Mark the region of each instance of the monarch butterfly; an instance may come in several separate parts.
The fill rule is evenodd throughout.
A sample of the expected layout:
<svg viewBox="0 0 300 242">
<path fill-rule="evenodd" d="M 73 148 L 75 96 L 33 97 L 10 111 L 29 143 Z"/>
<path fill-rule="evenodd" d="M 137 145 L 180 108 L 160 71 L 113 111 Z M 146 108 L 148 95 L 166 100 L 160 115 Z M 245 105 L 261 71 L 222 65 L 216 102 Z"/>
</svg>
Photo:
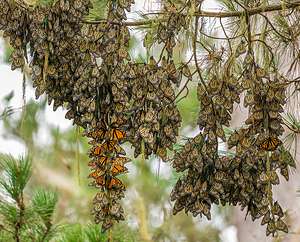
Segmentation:
<svg viewBox="0 0 300 242">
<path fill-rule="evenodd" d="M 104 139 L 106 136 L 107 135 L 107 131 L 104 129 L 100 128 L 100 129 L 87 133 L 87 135 L 85 136 L 95 139 Z"/>
<path fill-rule="evenodd" d="M 90 173 L 88 177 L 91 178 L 97 179 L 99 177 L 104 175 L 105 173 L 105 171 L 97 169 L 97 170 L 91 173 Z"/>
<path fill-rule="evenodd" d="M 279 218 L 277 222 L 276 220 L 276 227 L 277 229 L 286 233 L 288 233 L 288 228 L 286 224 L 280 219 Z"/>
<path fill-rule="evenodd" d="M 113 165 L 111 169 L 111 174 L 112 176 L 116 176 L 120 174 L 120 173 L 127 172 L 128 170 L 125 166 L 117 164 L 115 165 Z M 98 177 L 103 175 L 105 174 L 105 170 L 99 169 L 96 170 L 91 173 L 90 173 L 88 177 L 91 178 L 97 179 Z"/>
<path fill-rule="evenodd" d="M 114 150 L 114 148 L 115 142 L 111 141 L 108 141 L 104 143 L 93 148 L 91 151 L 89 156 L 91 157 L 96 156 L 100 156 L 105 152 L 109 151 L 110 152 Z"/>
<path fill-rule="evenodd" d="M 272 207 L 271 209 L 272 213 L 273 214 L 278 216 L 279 217 L 283 217 L 284 215 L 284 214 L 281 207 L 277 201 L 276 201 Z"/>
<path fill-rule="evenodd" d="M 271 215 L 269 210 L 264 216 L 261 222 L 261 226 L 262 225 L 269 223 L 271 220 Z"/>
<path fill-rule="evenodd" d="M 270 221 L 267 226 L 266 233 L 267 236 L 271 235 L 270 234 L 274 235 L 276 231 L 276 227 L 275 222 L 271 221 Z"/>
<path fill-rule="evenodd" d="M 126 155 L 126 153 L 124 149 L 119 145 L 115 145 L 113 150 L 118 154 L 121 155 Z"/>
<path fill-rule="evenodd" d="M 111 170 L 112 177 L 113 176 L 115 176 L 121 173 L 127 172 L 128 170 L 125 166 L 118 164 L 115 165 L 114 164 Z"/>
<path fill-rule="evenodd" d="M 102 146 L 97 146 L 91 151 L 90 156 L 90 157 L 93 156 L 97 156 L 101 154 L 102 152 L 103 154 L 104 148 L 103 150 Z"/>
<path fill-rule="evenodd" d="M 112 129 L 110 132 L 109 137 L 113 140 L 119 140 L 123 139 L 126 135 L 127 134 L 123 131 L 118 129 Z"/>
<path fill-rule="evenodd" d="M 100 186 L 104 187 L 106 183 L 105 180 L 105 176 L 103 175 L 100 176 L 95 179 L 96 184 Z"/>
<path fill-rule="evenodd" d="M 107 189 L 111 189 L 115 188 L 125 190 L 125 187 L 121 180 L 117 178 L 112 178 L 108 183 L 107 181 L 106 187 Z"/>
<path fill-rule="evenodd" d="M 100 157 L 93 160 L 88 163 L 88 166 L 93 167 L 102 167 L 106 165 L 110 160 L 110 158 L 105 156 L 100 156 Z"/>
<path fill-rule="evenodd" d="M 101 158 L 100 156 L 98 160 L 97 158 L 97 162 L 100 166 L 104 166 L 107 162 L 108 163 L 110 159 L 109 158 L 105 156 L 101 156 Z"/>
<path fill-rule="evenodd" d="M 123 157 L 116 157 L 116 158 L 112 160 L 115 166 L 116 165 L 124 165 L 124 164 L 129 162 L 131 160 L 129 158 Z"/>
<path fill-rule="evenodd" d="M 105 142 L 99 146 L 97 147 L 102 147 L 100 148 L 104 151 L 113 151 L 115 148 L 116 142 L 114 141 L 107 141 Z"/>
<path fill-rule="evenodd" d="M 259 146 L 260 149 L 267 151 L 272 151 L 276 150 L 278 146 L 282 144 L 281 140 L 280 140 L 276 137 L 269 137 L 263 141 Z"/>
<path fill-rule="evenodd" d="M 109 176 L 101 175 L 96 178 L 96 181 L 95 181 L 98 186 L 100 186 L 104 187 L 109 190 L 116 188 L 117 189 L 125 190 L 125 187 L 121 180 L 118 180 L 120 179 Z"/>
<path fill-rule="evenodd" d="M 103 221 L 101 231 L 103 233 L 107 230 L 111 228 L 113 226 L 113 222 L 112 218 L 107 218 Z"/>
</svg>

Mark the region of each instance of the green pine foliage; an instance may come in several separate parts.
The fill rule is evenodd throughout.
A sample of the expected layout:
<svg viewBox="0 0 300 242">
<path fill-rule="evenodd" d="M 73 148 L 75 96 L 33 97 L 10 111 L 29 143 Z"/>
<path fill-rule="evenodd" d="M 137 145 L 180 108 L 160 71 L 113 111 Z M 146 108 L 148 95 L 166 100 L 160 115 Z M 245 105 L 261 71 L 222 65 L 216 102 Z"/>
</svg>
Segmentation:
<svg viewBox="0 0 300 242">
<path fill-rule="evenodd" d="M 6 155 L 2 154 L 0 157 L 0 166 L 2 171 L 2 175 L 0 179 L 0 219 L 1 237 L 0 241 L 13 241 L 35 241 L 42 242 L 50 241 L 57 231 L 59 227 L 53 224 L 53 215 L 57 201 L 57 195 L 56 193 L 39 189 L 34 192 L 30 200 L 26 191 L 25 191 L 32 173 L 32 162 L 30 156 L 22 157 L 17 159 L 10 155 Z"/>
</svg>

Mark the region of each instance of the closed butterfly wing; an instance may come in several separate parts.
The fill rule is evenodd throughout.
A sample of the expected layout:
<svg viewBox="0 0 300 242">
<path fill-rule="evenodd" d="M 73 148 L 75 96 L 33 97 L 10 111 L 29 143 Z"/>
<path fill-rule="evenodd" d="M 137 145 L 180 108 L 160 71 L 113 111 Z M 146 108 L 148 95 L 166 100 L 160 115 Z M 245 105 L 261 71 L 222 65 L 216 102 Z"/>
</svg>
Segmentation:
<svg viewBox="0 0 300 242">
<path fill-rule="evenodd" d="M 110 190 L 115 188 L 118 189 L 125 190 L 125 187 L 121 180 L 120 180 L 117 178 L 114 178 L 110 179 L 110 180 L 106 186 L 106 188 Z"/>
<path fill-rule="evenodd" d="M 100 147 L 100 151 L 99 148 L 97 153 L 95 152 L 93 152 L 97 155 L 100 155 L 105 152 L 112 152 L 114 150 L 115 146 L 116 143 L 113 141 L 107 141 L 105 142 L 99 146 L 97 147 Z"/>
<path fill-rule="evenodd" d="M 101 155 L 103 152 L 104 151 L 102 146 L 103 145 L 99 146 L 94 147 L 94 148 L 90 154 L 90 157 L 97 156 Z"/>
<path fill-rule="evenodd" d="M 123 140 L 121 139 L 125 138 L 126 134 L 126 132 L 122 131 L 123 130 L 115 129 L 115 128 L 111 130 L 110 133 L 110 138 L 113 140 Z"/>
<path fill-rule="evenodd" d="M 117 164 L 118 165 L 114 165 L 111 170 L 113 176 L 119 175 L 119 174 L 123 173 L 128 172 L 128 170 L 125 166 Z"/>
<path fill-rule="evenodd" d="M 105 156 L 100 156 L 102 157 L 99 157 L 98 161 L 97 159 L 97 164 L 101 167 L 105 166 L 109 161 L 110 159 L 109 158 Z"/>
<path fill-rule="evenodd" d="M 263 141 L 260 145 L 260 149 L 267 151 L 272 151 L 276 150 L 278 146 L 282 143 L 277 137 L 269 137 Z"/>
<path fill-rule="evenodd" d="M 103 175 L 98 177 L 97 177 L 95 181 L 98 186 L 100 186 L 104 187 L 106 183 L 105 181 L 105 177 Z"/>
<path fill-rule="evenodd" d="M 268 224 L 267 227 L 266 231 L 266 235 L 269 236 L 270 234 L 274 235 L 276 231 L 276 229 L 275 222 L 271 220 Z"/>
<path fill-rule="evenodd" d="M 114 147 L 114 151 L 119 155 L 126 155 L 126 153 L 124 149 L 119 145 L 115 145 Z"/>
<path fill-rule="evenodd" d="M 129 158 L 123 157 L 116 157 L 113 161 L 114 165 L 123 165 L 129 162 L 131 160 Z"/>
<path fill-rule="evenodd" d="M 109 229 L 113 226 L 113 219 L 111 218 L 107 218 L 103 221 L 101 231 L 103 233 Z"/>
<path fill-rule="evenodd" d="M 95 139 L 104 139 L 106 135 L 106 130 L 101 128 L 100 129 L 92 131 L 88 133 L 87 132 L 87 137 L 89 137 Z"/>
<path fill-rule="evenodd" d="M 264 216 L 261 222 L 261 226 L 262 225 L 269 223 L 271 219 L 271 215 L 269 210 Z"/>
<path fill-rule="evenodd" d="M 90 173 L 88 177 L 91 178 L 97 179 L 99 177 L 103 176 L 105 172 L 101 170 L 97 169 L 99 170 L 93 171 L 95 172 Z"/>
<path fill-rule="evenodd" d="M 276 220 L 276 226 L 277 230 L 284 231 L 282 232 L 288 233 L 288 226 L 280 219 L 279 218 L 277 222 Z"/>
</svg>

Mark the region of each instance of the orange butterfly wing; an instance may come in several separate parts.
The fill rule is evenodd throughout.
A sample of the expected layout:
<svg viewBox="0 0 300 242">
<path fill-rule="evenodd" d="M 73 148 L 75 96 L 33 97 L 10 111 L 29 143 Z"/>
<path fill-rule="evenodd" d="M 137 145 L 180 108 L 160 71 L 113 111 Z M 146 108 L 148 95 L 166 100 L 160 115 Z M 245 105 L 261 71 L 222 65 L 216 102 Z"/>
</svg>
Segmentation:
<svg viewBox="0 0 300 242">
<path fill-rule="evenodd" d="M 125 189 L 125 187 L 121 180 L 120 180 L 117 178 L 112 178 L 107 185 L 107 189 L 119 188 L 124 189 Z"/>
<path fill-rule="evenodd" d="M 103 151 L 103 150 L 102 146 L 96 146 L 93 151 L 92 154 L 98 156 L 96 155 L 100 155 Z"/>
<path fill-rule="evenodd" d="M 119 140 L 123 139 L 126 135 L 126 132 L 123 131 L 118 129 L 112 129 L 110 132 L 110 138 L 114 140 Z"/>
<path fill-rule="evenodd" d="M 123 157 L 116 157 L 113 161 L 114 164 L 123 165 L 129 162 L 131 160 L 129 158 Z"/>
<path fill-rule="evenodd" d="M 115 141 L 106 141 L 106 142 L 102 144 L 103 149 L 106 151 L 113 151 L 115 147 L 116 143 Z"/>
<path fill-rule="evenodd" d="M 106 183 L 105 178 L 103 175 L 96 178 L 96 184 L 100 186 L 105 186 Z"/>
<path fill-rule="evenodd" d="M 115 176 L 121 173 L 127 172 L 128 170 L 125 166 L 117 164 L 118 165 L 114 165 L 111 170 L 113 176 Z"/>
<path fill-rule="evenodd" d="M 277 149 L 277 148 L 281 143 L 281 141 L 276 137 L 270 137 L 268 138 L 262 142 L 263 143 L 259 145 L 260 149 L 267 151 L 273 151 Z"/>
<path fill-rule="evenodd" d="M 97 170 L 95 171 L 91 173 L 90 173 L 88 177 L 91 178 L 97 179 L 97 178 L 102 176 L 104 173 L 105 172 L 101 170 Z"/>
<path fill-rule="evenodd" d="M 103 156 L 99 157 L 99 159 L 97 161 L 98 164 L 103 167 L 104 166 L 108 163 L 109 159 L 109 158 L 105 156 Z"/>
<path fill-rule="evenodd" d="M 89 137 L 95 139 L 104 139 L 106 136 L 107 131 L 105 129 L 101 128 L 100 129 L 87 133 L 87 137 Z"/>
</svg>

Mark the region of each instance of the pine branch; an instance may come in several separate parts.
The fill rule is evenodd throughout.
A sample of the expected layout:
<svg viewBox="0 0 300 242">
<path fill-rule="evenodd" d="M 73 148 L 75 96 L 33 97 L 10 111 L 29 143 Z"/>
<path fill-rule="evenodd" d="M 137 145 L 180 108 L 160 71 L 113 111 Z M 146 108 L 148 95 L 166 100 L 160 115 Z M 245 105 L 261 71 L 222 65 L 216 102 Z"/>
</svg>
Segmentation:
<svg viewBox="0 0 300 242">
<path fill-rule="evenodd" d="M 225 12 L 219 11 L 221 12 L 205 11 L 198 11 L 194 13 L 194 16 L 203 17 L 219 18 L 223 18 L 238 17 L 245 16 L 246 11 L 250 17 L 251 16 L 265 13 L 277 11 L 286 10 L 298 7 L 300 6 L 300 1 L 297 1 L 292 3 L 287 3 L 283 6 L 282 4 L 276 4 L 267 6 L 251 8 L 246 8 L 246 10 L 237 11 Z M 125 26 L 132 27 L 150 25 L 159 20 L 157 18 L 153 18 L 153 19 L 130 21 L 124 23 Z M 90 24 L 97 24 L 104 23 L 107 21 L 103 19 L 104 20 L 94 21 L 83 21 L 83 23 Z M 168 19 L 162 18 L 158 21 L 161 22 L 166 22 L 167 20 Z M 159 12 L 154 14 L 158 15 L 163 15 L 163 13 Z M 118 22 L 109 22 L 115 24 L 121 24 Z"/>
</svg>

